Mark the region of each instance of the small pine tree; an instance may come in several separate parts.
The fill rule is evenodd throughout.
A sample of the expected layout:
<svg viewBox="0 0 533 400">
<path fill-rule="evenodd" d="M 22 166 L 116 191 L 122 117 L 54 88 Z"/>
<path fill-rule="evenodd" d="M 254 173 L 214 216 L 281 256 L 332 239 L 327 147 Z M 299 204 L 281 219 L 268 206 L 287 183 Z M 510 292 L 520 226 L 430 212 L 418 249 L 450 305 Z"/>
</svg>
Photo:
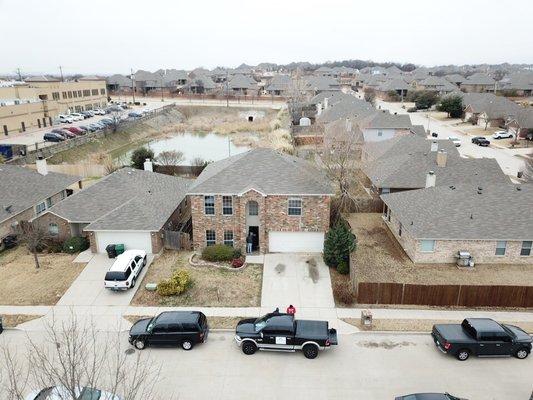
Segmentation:
<svg viewBox="0 0 533 400">
<path fill-rule="evenodd" d="M 154 157 L 154 153 L 151 149 L 144 147 L 142 147 L 137 149 L 132 153 L 131 160 L 131 166 L 137 169 L 144 169 L 144 162 L 148 159 L 153 159 Z"/>
<path fill-rule="evenodd" d="M 346 263 L 351 252 L 355 250 L 356 246 L 356 237 L 350 230 L 348 225 L 344 221 L 340 220 L 335 226 L 330 229 L 326 235 L 324 246 L 324 262 L 331 267 L 337 267 L 342 262 Z"/>
<path fill-rule="evenodd" d="M 455 95 L 451 95 L 443 97 L 438 105 L 437 109 L 440 111 L 447 112 L 449 117 L 454 118 L 458 118 L 462 115 L 463 111 L 463 105 L 461 96 Z"/>
</svg>

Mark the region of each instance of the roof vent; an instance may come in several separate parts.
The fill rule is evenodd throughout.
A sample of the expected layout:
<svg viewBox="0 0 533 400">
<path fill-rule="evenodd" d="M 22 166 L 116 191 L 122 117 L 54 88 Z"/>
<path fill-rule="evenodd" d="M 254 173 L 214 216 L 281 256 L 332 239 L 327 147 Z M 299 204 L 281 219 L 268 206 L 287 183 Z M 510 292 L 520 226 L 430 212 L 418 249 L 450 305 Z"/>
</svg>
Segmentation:
<svg viewBox="0 0 533 400">
<path fill-rule="evenodd" d="M 517 191 L 521 191 L 523 189 L 519 186 L 517 186 L 516 189 Z"/>
<path fill-rule="evenodd" d="M 6 212 L 11 213 L 12 207 L 12 205 L 9 205 L 4 208 Z"/>
<path fill-rule="evenodd" d="M 477 190 L 478 188 L 478 192 L 479 191 L 483 190 L 482 187 L 478 186 Z"/>
<path fill-rule="evenodd" d="M 470 219 L 473 219 L 473 215 L 471 212 L 470 217 Z"/>
</svg>

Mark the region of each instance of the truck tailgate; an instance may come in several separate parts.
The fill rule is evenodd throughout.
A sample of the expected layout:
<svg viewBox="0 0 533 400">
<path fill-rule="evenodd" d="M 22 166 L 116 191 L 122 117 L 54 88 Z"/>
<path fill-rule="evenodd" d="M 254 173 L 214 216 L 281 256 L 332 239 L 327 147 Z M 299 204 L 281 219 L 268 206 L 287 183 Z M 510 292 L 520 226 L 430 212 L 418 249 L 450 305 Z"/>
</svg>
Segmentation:
<svg viewBox="0 0 533 400">
<path fill-rule="evenodd" d="M 331 328 L 328 332 L 328 339 L 331 345 L 338 345 L 338 342 L 337 333 L 336 329 Z"/>
</svg>

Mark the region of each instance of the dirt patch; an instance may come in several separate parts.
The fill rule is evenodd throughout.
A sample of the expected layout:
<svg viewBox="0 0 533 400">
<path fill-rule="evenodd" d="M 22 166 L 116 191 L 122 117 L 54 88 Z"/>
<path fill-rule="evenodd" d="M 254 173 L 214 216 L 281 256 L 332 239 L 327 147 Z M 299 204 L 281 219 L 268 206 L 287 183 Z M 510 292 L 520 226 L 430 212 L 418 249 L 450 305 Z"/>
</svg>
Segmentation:
<svg viewBox="0 0 533 400">
<path fill-rule="evenodd" d="M 208 317 L 207 318 L 210 329 L 234 329 L 239 321 L 246 317 L 222 317 L 218 316 L 214 317 Z M 147 318 L 151 318 L 154 316 L 144 316 L 128 315 L 122 316 L 132 324 L 141 319 Z"/>
<path fill-rule="evenodd" d="M 311 258 L 306 261 L 308 265 L 308 269 L 309 277 L 312 279 L 313 283 L 317 283 L 319 279 L 319 271 L 317 265 L 316 259 L 312 258 Z"/>
<path fill-rule="evenodd" d="M 32 315 L 18 314 L 14 314 L 12 315 L 2 315 L 2 324 L 4 328 L 12 328 L 16 327 L 21 324 L 42 317 L 41 315 Z"/>
<path fill-rule="evenodd" d="M 65 292 L 83 269 L 85 265 L 72 262 L 77 255 L 61 254 L 43 254 L 38 256 L 42 268 L 36 269 L 33 257 L 22 245 L 14 249 L 0 253 L 0 305 L 54 305 Z"/>
<path fill-rule="evenodd" d="M 389 340 L 387 341 L 383 341 L 379 342 L 373 341 L 362 341 L 356 342 L 357 345 L 361 347 L 370 348 L 380 348 L 384 349 L 389 350 L 399 347 L 415 346 L 416 344 L 412 342 L 405 341 L 399 342 L 393 342 Z"/>
<path fill-rule="evenodd" d="M 275 268 L 276 273 L 280 274 L 284 272 L 286 268 L 285 264 L 278 263 Z"/>
<path fill-rule="evenodd" d="M 213 267 L 191 267 L 188 262 L 191 252 L 165 251 L 162 255 L 156 258 L 149 268 L 131 304 L 147 306 L 192 306 L 245 307 L 259 306 L 261 297 L 262 269 L 260 265 L 249 264 L 245 269 L 238 271 L 230 271 Z M 167 279 L 175 269 L 183 269 L 189 272 L 193 282 L 191 287 L 184 293 L 178 296 L 160 296 L 155 292 L 147 291 L 144 286 L 148 283 L 157 283 L 163 279 Z"/>
<path fill-rule="evenodd" d="M 476 264 L 475 270 L 459 270 L 454 264 L 414 264 L 403 250 L 383 221 L 380 213 L 354 213 L 347 217 L 353 231 L 356 235 L 358 243 L 356 251 L 351 254 L 351 266 L 354 270 L 358 282 L 385 282 L 427 284 L 514 285 L 522 285 L 526 282 L 533 282 L 533 271 L 528 265 L 512 265 Z"/>
</svg>

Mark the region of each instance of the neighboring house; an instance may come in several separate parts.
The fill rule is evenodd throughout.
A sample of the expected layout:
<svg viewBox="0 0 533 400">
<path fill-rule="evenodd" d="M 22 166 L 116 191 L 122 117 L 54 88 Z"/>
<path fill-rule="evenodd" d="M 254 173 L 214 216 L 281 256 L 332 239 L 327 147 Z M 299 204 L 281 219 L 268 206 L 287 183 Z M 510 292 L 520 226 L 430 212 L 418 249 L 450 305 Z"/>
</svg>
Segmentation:
<svg viewBox="0 0 533 400">
<path fill-rule="evenodd" d="M 291 87 L 292 81 L 290 76 L 286 75 L 275 75 L 266 86 L 265 90 L 268 94 L 278 96 L 284 96 L 288 94 Z"/>
<path fill-rule="evenodd" d="M 533 185 L 512 185 L 488 184 L 480 186 L 463 184 L 455 186 L 438 186 L 425 189 L 396 193 L 386 194 L 381 197 L 384 203 L 384 220 L 399 243 L 414 263 L 456 263 L 455 255 L 460 251 L 469 251 L 476 263 L 507 264 L 533 264 L 533 213 L 525 210 L 530 210 L 533 203 Z"/>
<path fill-rule="evenodd" d="M 421 90 L 434 91 L 440 95 L 447 94 L 456 90 L 458 90 L 456 86 L 447 80 L 441 77 L 430 76 L 420 81 L 416 84 L 417 89 Z"/>
<path fill-rule="evenodd" d="M 304 160 L 268 149 L 254 149 L 208 165 L 196 180 L 188 193 L 192 209 L 193 242 L 195 251 L 216 244 L 225 244 L 244 250 L 247 236 L 250 232 L 254 235 L 253 249 L 262 253 L 271 252 L 319 252 L 323 250 L 324 236 L 329 227 L 330 201 L 333 191 L 331 184 L 322 172 Z"/>
<path fill-rule="evenodd" d="M 136 91 L 146 94 L 150 91 L 160 89 L 162 85 L 162 77 L 159 75 L 148 71 L 142 70 L 138 70 L 133 76 L 134 81 L 135 83 Z"/>
<path fill-rule="evenodd" d="M 336 91 L 341 89 L 341 85 L 339 81 L 335 78 L 327 76 L 306 76 L 303 78 L 304 82 L 304 89 L 312 95 L 315 95 L 325 91 Z"/>
<path fill-rule="evenodd" d="M 460 87 L 462 83 L 463 83 L 467 80 L 466 79 L 464 76 L 457 74 L 452 74 L 450 75 L 446 75 L 444 78 L 458 87 Z"/>
<path fill-rule="evenodd" d="M 48 172 L 45 160 L 37 160 L 37 171 L 20 166 L 4 164 L 0 164 L 0 240 L 13 232 L 21 222 L 29 221 L 65 199 L 72 194 L 75 188 L 81 188 L 81 177 L 74 176 L 51 172 Z"/>
<path fill-rule="evenodd" d="M 496 89 L 496 81 L 488 75 L 481 73 L 476 73 L 466 78 L 467 79 L 460 85 L 461 89 L 469 93 L 494 93 Z"/>
<path fill-rule="evenodd" d="M 189 80 L 183 87 L 183 89 L 191 93 L 200 94 L 207 94 L 215 92 L 217 88 L 216 84 L 213 81 L 210 76 L 197 74 L 196 73 L 195 77 L 189 78 Z"/>
<path fill-rule="evenodd" d="M 256 81 L 252 78 L 250 76 L 239 73 L 234 75 L 228 82 L 227 87 L 230 93 L 238 94 L 243 95 L 257 95 L 258 90 L 258 86 Z"/>
<path fill-rule="evenodd" d="M 389 97 L 389 93 L 394 92 L 403 99 L 412 88 L 406 81 L 399 77 L 392 79 L 388 80 L 377 87 L 376 90 L 379 96 L 385 99 Z"/>
<path fill-rule="evenodd" d="M 523 71 L 506 76 L 499 84 L 498 90 L 511 91 L 516 92 L 516 95 L 521 96 L 531 96 L 533 93 L 533 71 Z"/>
<path fill-rule="evenodd" d="M 150 253 L 158 253 L 163 249 L 165 231 L 180 231 L 187 227 L 190 216 L 190 208 L 185 195 L 192 181 L 168 175 L 125 167 L 103 178 L 94 184 L 50 208 L 36 219 L 40 223 L 55 229 L 57 240 L 62 241 L 73 236 L 87 236 L 90 241 L 92 253 L 104 253 L 108 244 L 125 244 L 126 249 L 140 249 Z"/>
<path fill-rule="evenodd" d="M 120 74 L 116 74 L 106 78 L 106 83 L 108 91 L 113 92 L 130 92 L 134 89 L 133 82 L 129 77 Z"/>
<path fill-rule="evenodd" d="M 504 97 L 498 96 L 491 93 L 467 93 L 462 95 L 464 111 L 464 120 L 483 126 L 503 126 L 508 118 L 516 116 L 521 108 L 520 106 Z"/>
<path fill-rule="evenodd" d="M 316 121 L 320 123 L 325 124 L 341 119 L 349 118 L 354 119 L 361 118 L 372 115 L 377 111 L 370 103 L 351 96 L 351 98 L 342 98 L 340 101 L 336 102 L 332 105 L 329 104 L 329 98 L 324 99 L 324 110 L 317 115 Z"/>
<path fill-rule="evenodd" d="M 519 110 L 516 115 L 508 118 L 505 125 L 506 129 L 513 133 L 515 137 L 524 139 L 533 140 L 533 108 L 529 107 L 524 109 Z"/>
<path fill-rule="evenodd" d="M 384 110 L 380 110 L 366 117 L 361 118 L 357 123 L 362 131 L 365 142 L 378 141 L 386 140 L 397 136 L 410 135 L 412 126 L 409 114 L 391 114 Z"/>
</svg>

